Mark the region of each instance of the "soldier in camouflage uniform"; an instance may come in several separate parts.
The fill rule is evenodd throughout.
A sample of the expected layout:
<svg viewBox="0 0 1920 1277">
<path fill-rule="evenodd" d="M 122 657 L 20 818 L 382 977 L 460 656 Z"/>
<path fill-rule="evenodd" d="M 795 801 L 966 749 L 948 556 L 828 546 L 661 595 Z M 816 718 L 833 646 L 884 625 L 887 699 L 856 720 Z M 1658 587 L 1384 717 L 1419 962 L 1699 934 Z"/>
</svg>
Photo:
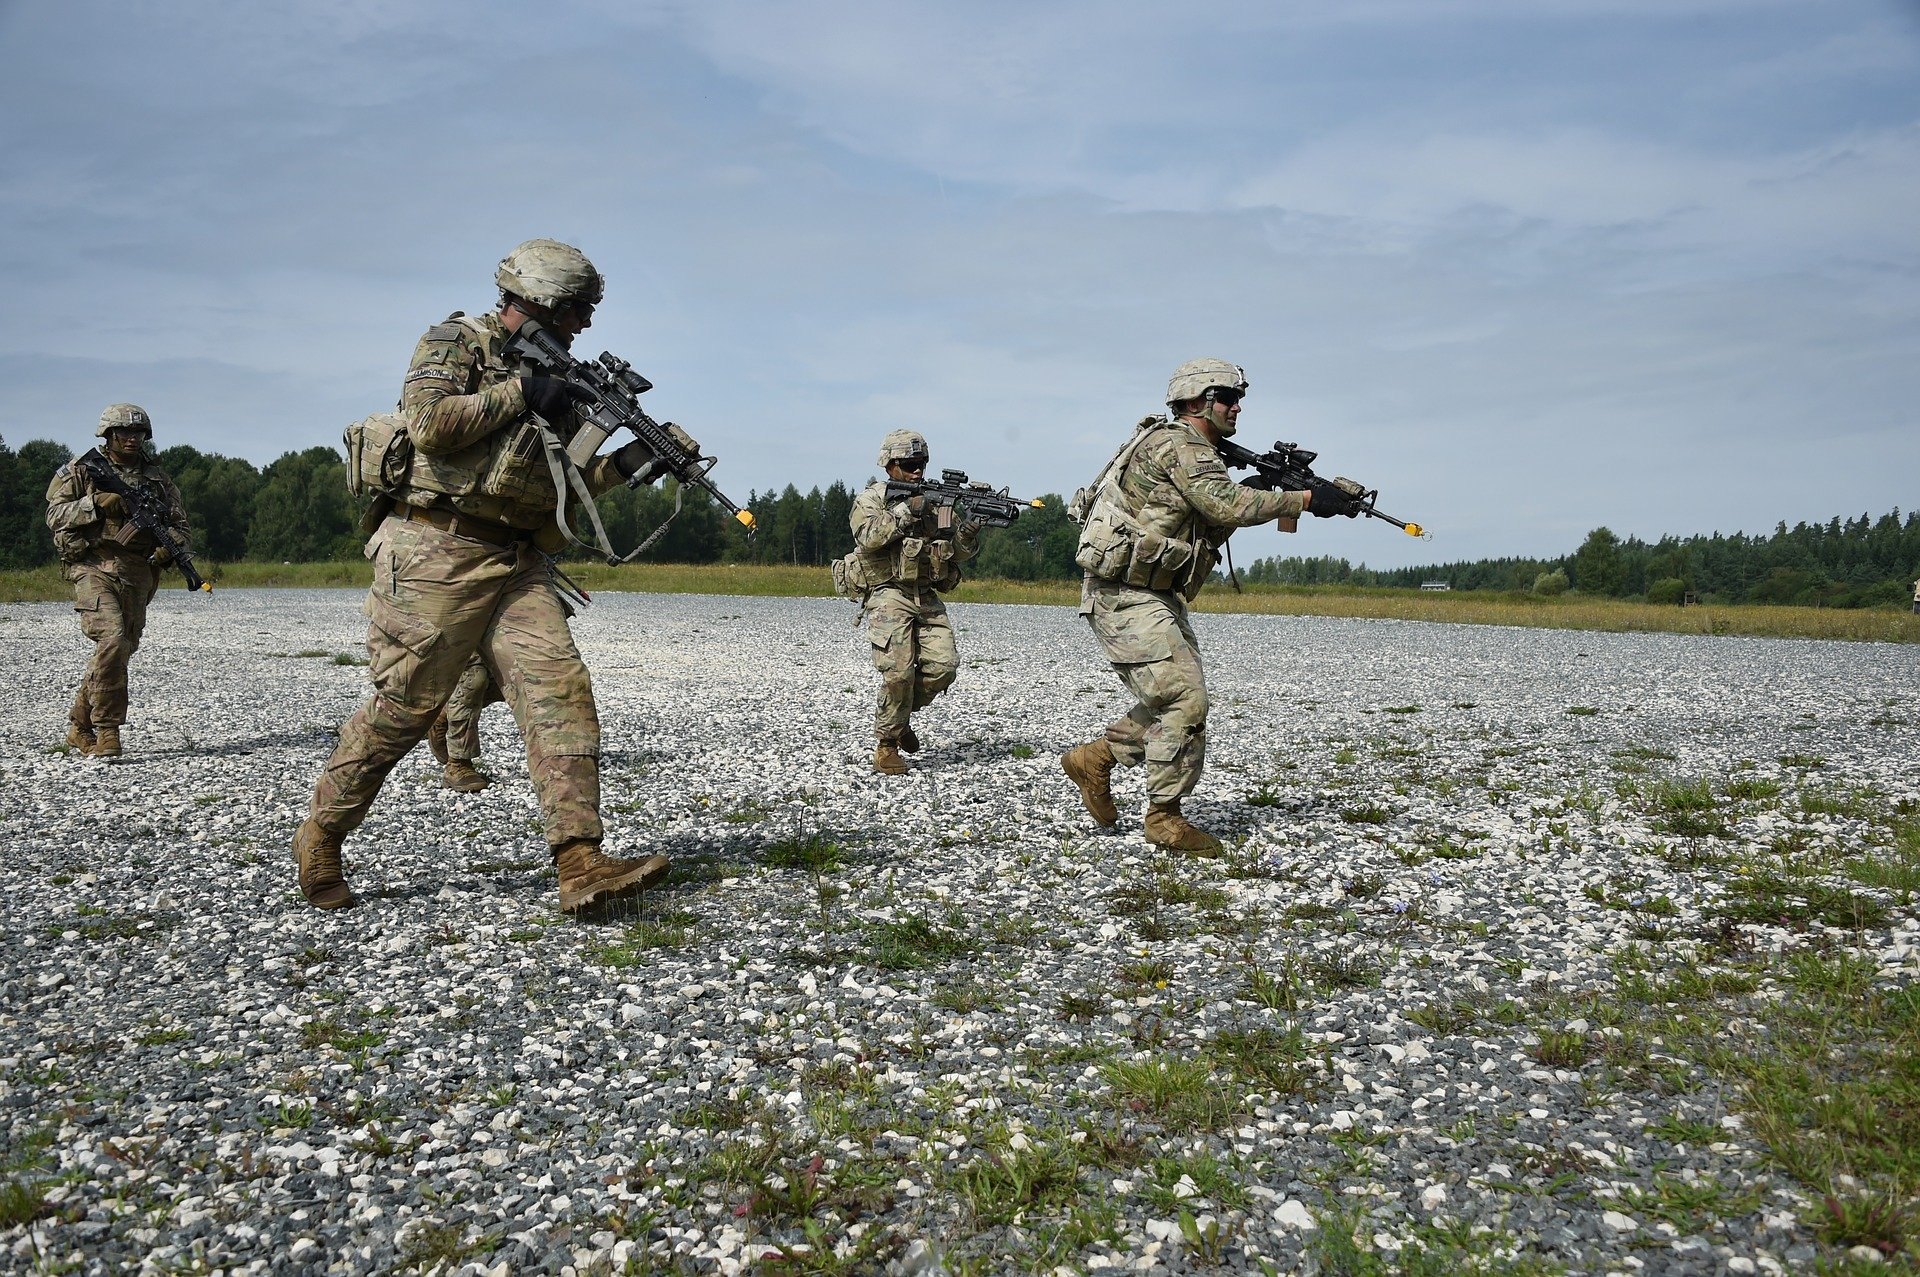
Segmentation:
<svg viewBox="0 0 1920 1277">
<path fill-rule="evenodd" d="M 491 785 L 491 778 L 476 768 L 479 755 L 479 719 L 486 706 L 506 700 L 482 659 L 476 656 L 463 672 L 449 700 L 430 728 L 427 738 L 430 750 L 443 768 L 442 787 L 459 792 L 479 792 Z"/>
<path fill-rule="evenodd" d="M 857 550 L 849 558 L 849 574 L 864 592 L 862 603 L 875 665 L 882 679 L 875 718 L 877 745 L 872 768 L 890 776 L 909 770 L 900 753 L 916 753 L 921 745 L 910 724 L 911 713 L 928 705 L 954 682 L 958 666 L 953 630 L 939 592 L 950 590 L 961 582 L 960 565 L 978 553 L 980 526 L 963 518 L 954 519 L 952 507 L 930 506 L 921 496 L 887 505 L 885 481 L 876 480 L 856 496 L 849 516 Z M 884 437 L 878 460 L 891 480 L 920 482 L 930 456 L 925 438 L 913 430 L 894 430 Z"/>
<path fill-rule="evenodd" d="M 1137 700 L 1135 706 L 1097 738 L 1062 755 L 1062 767 L 1079 788 L 1085 808 L 1103 826 L 1117 822 L 1109 777 L 1113 768 L 1145 765 L 1149 803 L 1144 825 L 1148 842 L 1187 854 L 1216 855 L 1222 844 L 1184 818 L 1180 801 L 1196 787 L 1202 773 L 1209 702 L 1198 646 L 1185 606 L 1207 581 L 1232 530 L 1271 521 L 1292 532 L 1303 510 L 1324 516 L 1347 512 L 1343 492 L 1267 492 L 1234 482 L 1213 445 L 1236 431 L 1241 399 L 1249 384 L 1237 364 L 1201 358 L 1181 365 L 1167 385 L 1170 416 L 1145 418 L 1091 487 L 1076 496 L 1072 511 L 1083 524 L 1077 560 L 1085 572 L 1081 607 L 1109 663 Z"/>
<path fill-rule="evenodd" d="M 531 240 L 512 250 L 495 273 L 501 294 L 496 312 L 474 318 L 455 313 L 422 336 L 404 380 L 401 405 L 414 451 L 405 479 L 364 552 L 374 565 L 374 584 L 365 604 L 373 697 L 344 724 L 292 845 L 302 892 L 312 906 L 329 909 L 354 903 L 341 864 L 341 840 L 362 822 L 391 767 L 420 741 L 477 653 L 505 695 L 527 744 L 528 765 L 558 873 L 561 909 L 572 912 L 637 890 L 666 872 L 666 859 L 618 860 L 601 851 L 599 727 L 589 674 L 576 649 L 543 554 L 562 544 L 545 440 L 570 438 L 579 425 L 576 392 L 561 379 L 534 374 L 503 350 L 510 336 L 531 318 L 568 342 L 586 328 L 603 291 L 602 276 L 576 248 L 549 240 Z M 650 452 L 637 441 L 588 465 L 585 480 L 596 494 L 627 478 L 644 482 L 658 469 Z"/>
<path fill-rule="evenodd" d="M 81 630 L 96 648 L 70 710 L 69 744 L 86 755 L 111 759 L 121 754 L 120 730 L 128 712 L 128 663 L 142 636 L 148 604 L 157 590 L 158 572 L 171 558 L 150 534 L 131 524 L 125 499 L 115 492 L 96 489 L 91 478 L 76 460 L 57 471 L 46 493 L 46 519 L 67 578 L 73 585 Z M 137 405 L 117 403 L 103 411 L 95 434 L 103 440 L 101 451 L 120 478 L 133 489 L 157 488 L 167 512 L 163 522 L 184 546 L 189 522 L 176 486 L 151 458 L 151 418 Z"/>
</svg>

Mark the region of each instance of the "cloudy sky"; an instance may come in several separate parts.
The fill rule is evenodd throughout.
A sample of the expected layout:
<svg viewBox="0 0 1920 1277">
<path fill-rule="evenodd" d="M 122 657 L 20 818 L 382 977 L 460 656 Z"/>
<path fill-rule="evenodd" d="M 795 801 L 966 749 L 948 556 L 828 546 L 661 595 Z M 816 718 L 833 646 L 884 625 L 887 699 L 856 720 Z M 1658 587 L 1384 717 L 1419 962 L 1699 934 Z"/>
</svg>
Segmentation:
<svg viewBox="0 0 1920 1277">
<path fill-rule="evenodd" d="M 621 352 L 658 384 L 648 401 L 722 457 L 714 478 L 728 493 L 865 478 L 883 432 L 907 424 L 930 434 L 936 461 L 1030 494 L 1073 491 L 1160 398 L 1173 365 L 1203 353 L 1244 363 L 1253 382 L 1240 437 L 1317 447 L 1325 469 L 1379 486 L 1382 508 L 1435 529 L 1424 545 L 1379 524 L 1312 520 L 1293 538 L 1264 528 L 1236 539 L 1237 554 L 1332 553 L 1378 565 L 1567 552 L 1595 525 L 1647 538 L 1914 507 L 1920 448 L 1920 5 L 1913 0 L 1186 0 L 520 3 L 0 0 L 0 436 L 83 444 L 105 402 L 142 402 L 167 442 L 268 462 L 393 402 L 414 339 L 450 311 L 491 305 L 493 263 L 518 240 L 542 234 L 578 243 L 608 275 L 608 298 L 577 350 Z"/>
</svg>

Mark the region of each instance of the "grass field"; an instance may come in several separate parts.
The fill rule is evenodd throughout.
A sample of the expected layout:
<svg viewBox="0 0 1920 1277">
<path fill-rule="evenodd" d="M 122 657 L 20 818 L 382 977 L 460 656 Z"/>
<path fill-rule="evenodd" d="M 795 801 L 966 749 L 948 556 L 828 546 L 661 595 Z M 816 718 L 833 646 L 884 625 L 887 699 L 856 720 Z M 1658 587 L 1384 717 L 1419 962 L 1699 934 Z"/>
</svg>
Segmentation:
<svg viewBox="0 0 1920 1277">
<path fill-rule="evenodd" d="M 1194 604 L 1195 611 L 1260 614 L 1313 615 L 1622 632 L 1660 632 L 1920 643 L 1920 615 L 1894 610 L 1805 608 L 1778 606 L 1703 606 L 1683 608 L 1569 594 L 1550 598 L 1515 593 L 1447 592 L 1331 586 L 1257 586 L 1237 595 L 1229 588 L 1209 587 Z M 831 595 L 830 574 L 823 568 L 782 566 L 639 564 L 618 568 L 583 563 L 566 570 L 588 590 L 817 598 Z M 204 566 L 217 588 L 306 587 L 364 587 L 370 583 L 370 565 L 358 561 L 282 564 L 245 562 Z M 955 602 L 1071 606 L 1078 602 L 1077 582 L 969 581 L 949 596 Z M 69 588 L 54 567 L 0 572 L 0 602 L 49 601 L 69 598 Z M 170 574 L 162 588 L 179 588 L 179 578 Z"/>
</svg>

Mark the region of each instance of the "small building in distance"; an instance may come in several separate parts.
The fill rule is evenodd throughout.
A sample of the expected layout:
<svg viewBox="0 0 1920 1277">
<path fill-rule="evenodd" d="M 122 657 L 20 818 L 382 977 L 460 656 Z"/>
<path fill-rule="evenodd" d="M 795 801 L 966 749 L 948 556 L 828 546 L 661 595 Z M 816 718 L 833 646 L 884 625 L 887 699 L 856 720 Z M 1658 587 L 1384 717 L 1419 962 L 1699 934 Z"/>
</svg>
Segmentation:
<svg viewBox="0 0 1920 1277">
<path fill-rule="evenodd" d="M 1451 590 L 1450 580 L 1429 580 L 1421 583 L 1420 590 L 1427 591 L 1445 592 Z"/>
</svg>

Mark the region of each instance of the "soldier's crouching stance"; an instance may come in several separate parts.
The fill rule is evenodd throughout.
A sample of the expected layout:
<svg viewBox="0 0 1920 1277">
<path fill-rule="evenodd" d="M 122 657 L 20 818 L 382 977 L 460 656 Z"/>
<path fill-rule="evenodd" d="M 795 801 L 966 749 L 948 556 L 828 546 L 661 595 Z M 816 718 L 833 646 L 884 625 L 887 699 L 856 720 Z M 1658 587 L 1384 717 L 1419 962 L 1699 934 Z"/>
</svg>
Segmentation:
<svg viewBox="0 0 1920 1277">
<path fill-rule="evenodd" d="M 1199 650 L 1186 610 L 1217 563 L 1219 548 L 1236 528 L 1274 521 L 1290 532 L 1311 500 L 1308 493 L 1257 491 L 1233 481 L 1213 445 L 1236 431 L 1241 399 L 1249 384 L 1237 364 L 1202 358 L 1180 365 L 1166 390 L 1172 417 L 1145 418 L 1090 488 L 1077 494 L 1071 512 L 1084 524 L 1076 560 L 1085 571 L 1081 608 L 1109 663 L 1137 700 L 1133 708 L 1096 739 L 1062 755 L 1062 767 L 1079 788 L 1085 808 L 1103 826 L 1118 820 L 1109 782 L 1112 768 L 1145 764 L 1149 806 L 1144 825 L 1148 842 L 1181 852 L 1208 856 L 1220 852 L 1219 840 L 1185 820 L 1180 803 L 1202 777 L 1209 701 Z"/>
<path fill-rule="evenodd" d="M 578 653 L 541 550 L 560 546 L 546 437 L 569 438 L 579 426 L 575 394 L 563 380 L 529 374 L 502 350 L 510 335 L 531 318 L 568 341 L 587 327 L 603 289 L 601 276 L 578 250 L 549 239 L 521 244 L 501 262 L 495 278 L 502 293 L 497 312 L 473 319 L 457 314 L 428 330 L 415 349 L 400 401 L 415 452 L 403 486 L 365 551 L 374 564 L 374 583 L 365 605 L 374 696 L 344 724 L 292 845 L 303 895 L 315 907 L 333 909 L 354 902 L 341 865 L 341 839 L 361 824 L 390 769 L 419 742 L 477 653 L 504 693 L 527 745 L 529 771 L 558 871 L 561 908 L 570 911 L 635 890 L 666 871 L 666 859 L 618 860 L 601 852 L 599 725 L 588 672 Z M 636 441 L 586 467 L 586 480 L 596 494 L 646 467 L 652 456 Z"/>
<path fill-rule="evenodd" d="M 67 579 L 73 583 L 80 629 L 96 648 L 70 710 L 69 745 L 92 757 L 118 757 L 122 751 L 120 732 L 128 711 L 128 664 L 143 634 L 147 610 L 169 555 L 149 533 L 129 523 L 127 501 L 116 492 L 98 489 L 78 460 L 58 470 L 48 489 L 46 519 Z M 150 456 L 151 424 L 148 414 L 135 404 L 111 404 L 103 413 L 96 431 L 112 469 L 131 489 L 156 491 L 166 512 L 162 521 L 184 546 L 189 525 L 177 488 Z"/>
<path fill-rule="evenodd" d="M 856 547 L 849 570 L 864 593 L 862 602 L 875 666 L 882 679 L 875 716 L 876 749 L 872 768 L 882 774 L 897 775 L 908 771 L 900 752 L 917 753 L 920 743 L 910 724 L 911 713 L 928 705 L 953 683 L 959 668 L 953 630 L 939 592 L 953 589 L 961 580 L 960 565 L 978 553 L 979 525 L 954 515 L 952 507 L 931 506 L 920 495 L 888 506 L 885 481 L 876 480 L 856 496 L 849 516 Z M 895 429 L 884 438 L 878 461 L 891 480 L 919 483 L 930 456 L 925 438 L 915 431 Z"/>
</svg>

